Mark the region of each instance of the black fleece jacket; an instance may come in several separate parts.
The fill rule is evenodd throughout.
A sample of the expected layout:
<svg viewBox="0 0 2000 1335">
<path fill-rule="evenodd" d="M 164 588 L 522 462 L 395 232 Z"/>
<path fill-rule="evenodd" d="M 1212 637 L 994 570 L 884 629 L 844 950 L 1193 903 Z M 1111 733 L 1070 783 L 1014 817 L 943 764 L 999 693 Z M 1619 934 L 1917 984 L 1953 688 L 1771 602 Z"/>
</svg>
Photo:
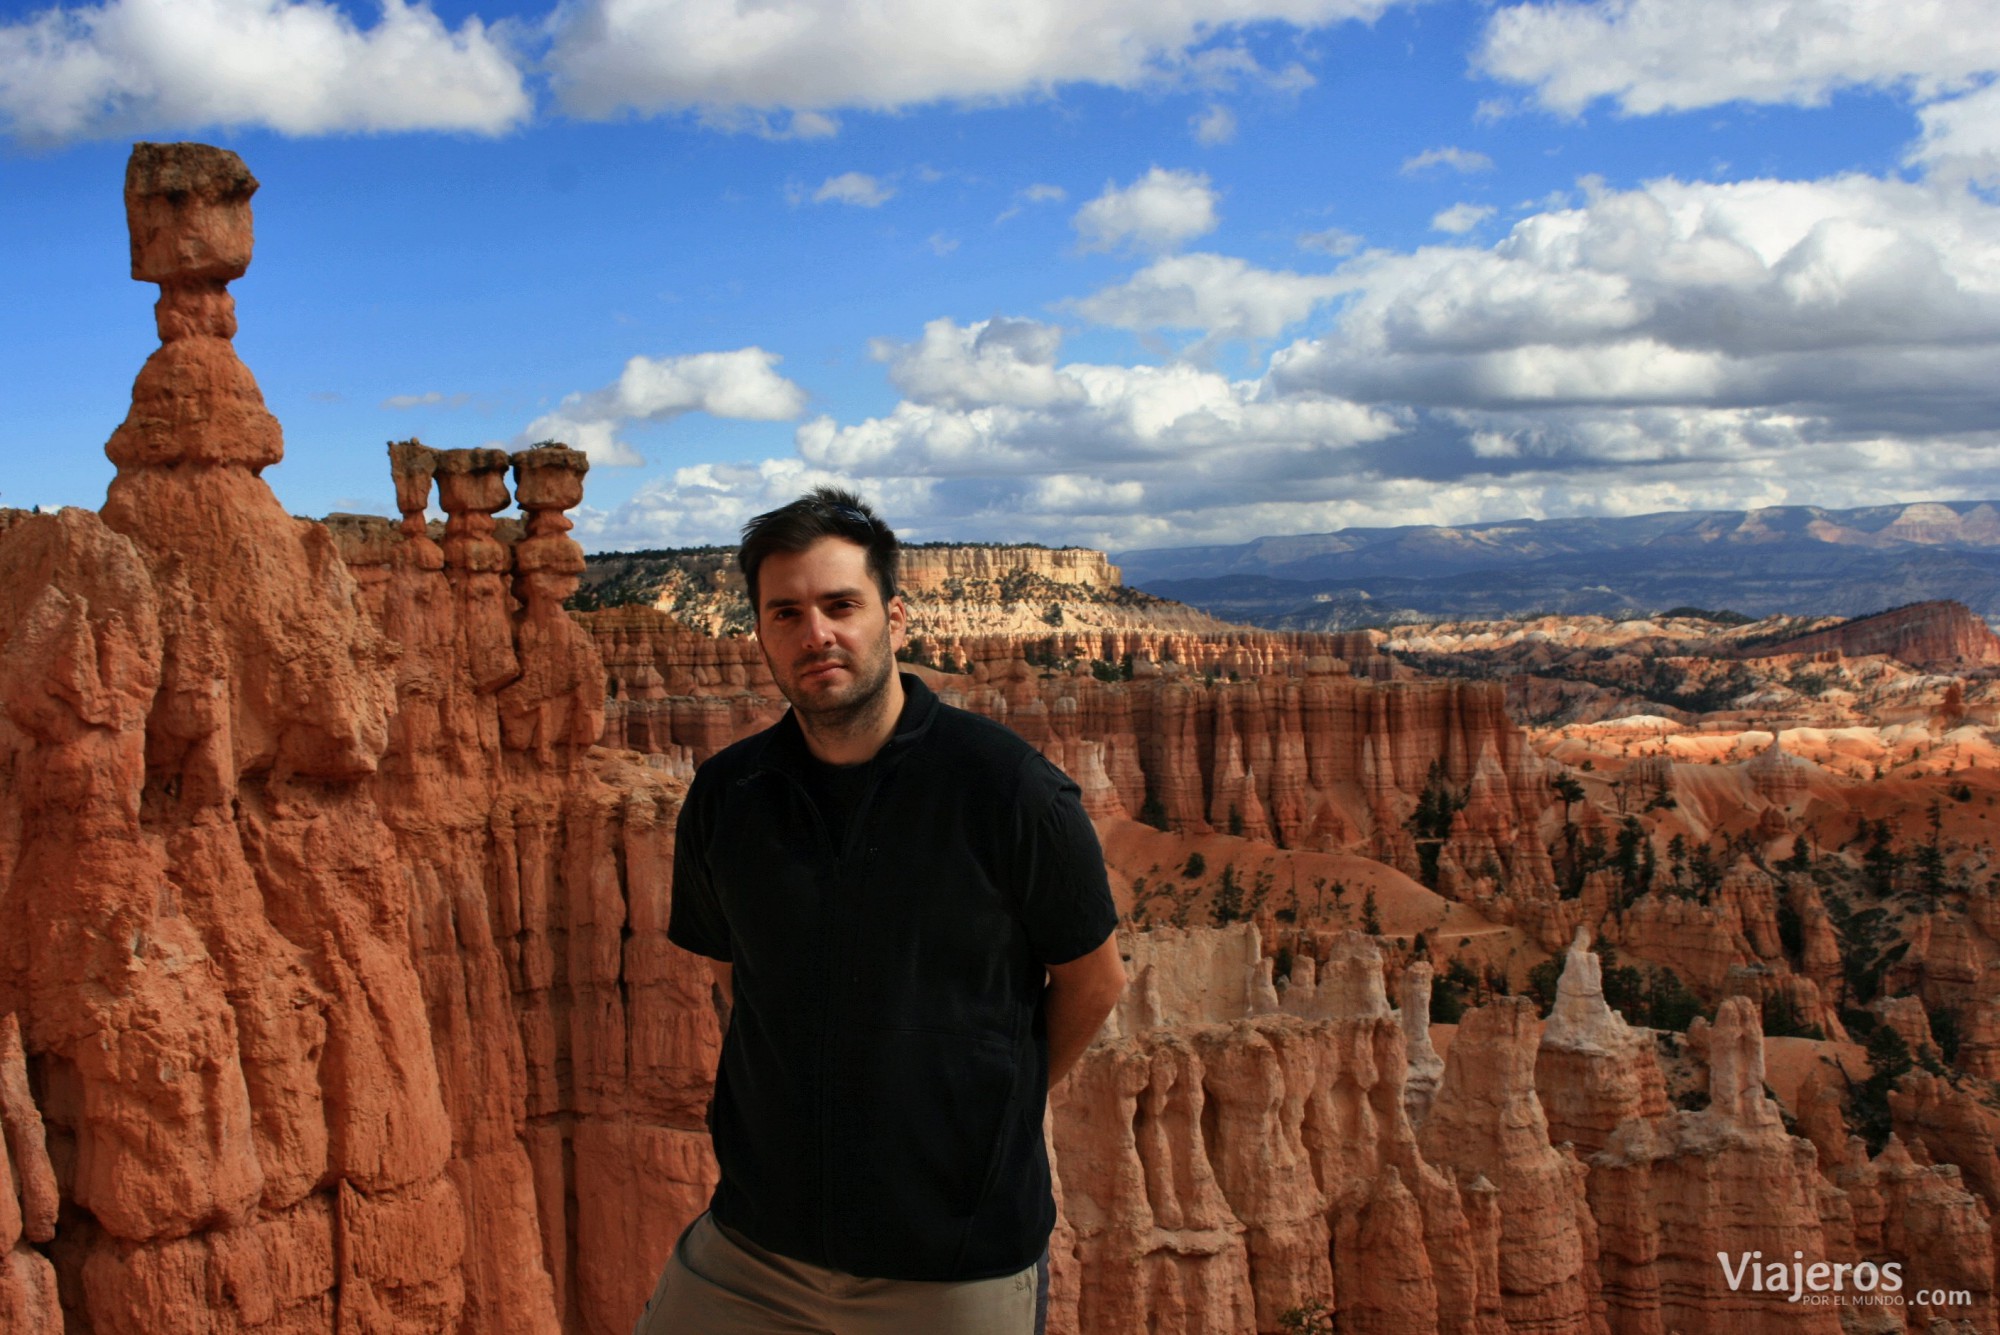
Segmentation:
<svg viewBox="0 0 2000 1335">
<path fill-rule="evenodd" d="M 944 704 L 916 677 L 904 675 L 905 705 L 894 736 L 870 762 L 838 777 L 853 796 L 848 826 L 836 830 L 812 795 L 825 785 L 793 716 L 718 753 L 700 768 L 679 819 L 669 938 L 690 951 L 732 963 L 735 996 L 708 1118 L 722 1178 L 711 1205 L 716 1219 L 778 1254 L 862 1276 L 958 1281 L 1014 1273 L 1041 1256 L 1055 1217 L 1041 1123 L 1048 1089 L 1043 966 L 1071 961 L 1100 945 L 1117 925 L 1099 847 L 1074 783 L 1003 725 Z"/>
</svg>

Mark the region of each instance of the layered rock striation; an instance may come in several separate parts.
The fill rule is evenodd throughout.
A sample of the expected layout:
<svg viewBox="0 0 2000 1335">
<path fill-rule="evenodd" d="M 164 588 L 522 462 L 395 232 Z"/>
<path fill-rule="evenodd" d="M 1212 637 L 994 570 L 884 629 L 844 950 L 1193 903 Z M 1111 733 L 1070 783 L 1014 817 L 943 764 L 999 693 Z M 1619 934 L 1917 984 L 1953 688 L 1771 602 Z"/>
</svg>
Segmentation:
<svg viewBox="0 0 2000 1335">
<path fill-rule="evenodd" d="M 1408 825 L 1427 788 L 1454 804 L 1450 831 L 1433 851 L 1439 889 L 1461 898 L 1553 899 L 1554 876 L 1539 829 L 1552 806 L 1547 768 L 1506 713 L 1500 689 L 1485 683 L 1361 679 L 1318 638 L 1234 631 L 1224 635 L 1069 641 L 1077 651 L 1031 664 L 1014 641 L 983 639 L 968 672 L 931 672 L 929 680 L 947 701 L 1003 721 L 1078 776 L 1096 803 L 1092 814 L 1140 817 L 1187 834 L 1223 830 L 1291 848 L 1364 851 L 1415 877 L 1426 865 Z M 581 615 L 611 673 L 606 743 L 661 754 L 691 753 L 697 761 L 776 718 L 784 708 L 753 640 L 701 637 L 651 609 L 619 608 Z M 1112 653 L 1132 661 L 1131 677 L 1089 670 Z"/>
<path fill-rule="evenodd" d="M 1508 1224 L 1498 1189 L 1480 1174 L 1442 1170 L 1423 1155 L 1404 1106 L 1404 1023 L 1386 1004 L 1380 954 L 1372 941 L 1353 933 L 1334 940 L 1325 959 L 1300 958 L 1282 989 L 1275 987 L 1253 927 L 1218 930 L 1161 929 L 1129 939 L 1132 985 L 1104 1035 L 1054 1097 L 1053 1139 L 1067 1229 L 1054 1260 L 1062 1296 L 1052 1331 L 1272 1331 L 1288 1313 L 1318 1306 L 1354 1330 L 1499 1332 L 1507 1296 L 1500 1241 Z M 1590 1329 L 1584 1310 L 1561 1313 L 1549 1329 Z"/>
<path fill-rule="evenodd" d="M 281 455 L 280 434 L 229 341 L 236 327 L 226 284 L 249 263 L 251 177 L 234 155 L 194 145 L 140 146 L 126 179 L 135 276 L 160 283 L 160 339 L 108 451 L 118 467 L 102 516 L 79 510 L 18 518 L 0 536 L 0 1066 L 7 1190 L 0 1191 L 0 1325 L 11 1331 L 624 1331 L 675 1228 L 701 1207 L 714 1174 L 701 1124 L 718 1031 L 705 974 L 663 940 L 672 821 L 684 779 L 673 767 L 595 753 L 606 689 L 595 651 L 561 609 L 583 560 L 560 514 L 579 498 L 583 458 L 568 451 L 396 453 L 399 499 L 419 522 L 434 475 L 450 521 L 442 544 L 406 531 L 377 564 L 344 561 L 328 528 L 288 517 L 258 474 Z M 511 546 L 492 536 L 510 472 L 528 521 Z"/>
<path fill-rule="evenodd" d="M 2000 637 L 1964 604 L 1947 600 L 1916 603 L 1847 622 L 1758 651 L 1767 655 L 1833 653 L 1849 657 L 1884 655 L 1922 669 L 1949 671 L 2000 665 Z"/>
</svg>

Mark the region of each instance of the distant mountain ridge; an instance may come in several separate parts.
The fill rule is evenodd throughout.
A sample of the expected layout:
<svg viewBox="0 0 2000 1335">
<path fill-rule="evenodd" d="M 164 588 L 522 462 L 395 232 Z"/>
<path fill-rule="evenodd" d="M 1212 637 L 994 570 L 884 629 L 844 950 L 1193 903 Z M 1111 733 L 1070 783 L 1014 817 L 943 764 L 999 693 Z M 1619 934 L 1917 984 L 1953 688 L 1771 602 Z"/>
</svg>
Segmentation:
<svg viewBox="0 0 2000 1335">
<path fill-rule="evenodd" d="M 1239 545 L 1137 550 L 1114 554 L 1129 584 L 1233 620 L 1293 630 L 1331 630 L 1439 619 L 1520 617 L 1537 613 L 1632 615 L 1689 605 L 1764 615 L 1861 615 L 1902 604 L 1938 599 L 1958 600 L 1989 621 L 2000 620 L 2000 501 L 1914 503 L 1838 510 L 1796 505 L 1753 510 L 1671 512 L 1631 517 L 1504 521 L 1477 525 L 1343 529 L 1334 533 L 1263 538 Z"/>
</svg>

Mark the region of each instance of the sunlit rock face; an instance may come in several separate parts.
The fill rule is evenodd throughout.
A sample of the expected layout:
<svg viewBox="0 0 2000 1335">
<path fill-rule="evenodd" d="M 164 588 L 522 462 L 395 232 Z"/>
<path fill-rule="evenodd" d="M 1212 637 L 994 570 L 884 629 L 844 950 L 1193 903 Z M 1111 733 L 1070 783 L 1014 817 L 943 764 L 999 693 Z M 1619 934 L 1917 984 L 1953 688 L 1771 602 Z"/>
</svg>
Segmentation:
<svg viewBox="0 0 2000 1335">
<path fill-rule="evenodd" d="M 1633 1028 L 1604 1001 L 1599 957 L 1591 952 L 1588 933 L 1580 930 L 1566 956 L 1553 1009 L 1544 1024 L 1536 1058 L 1535 1081 L 1554 1142 L 1572 1142 L 1586 1156 L 1602 1149 L 1619 1124 L 1631 1118 L 1659 1117 L 1668 1112 L 1664 1082 L 1650 1031 Z"/>
<path fill-rule="evenodd" d="M 1427 788 L 1447 788 L 1464 799 L 1434 856 L 1436 883 L 1445 893 L 1487 904 L 1504 920 L 1534 920 L 1557 911 L 1554 872 L 1538 829 L 1552 806 L 1548 769 L 1506 713 L 1500 688 L 1477 682 L 1384 680 L 1354 674 L 1353 665 L 1376 656 L 1364 637 L 1247 633 L 1179 634 L 1132 632 L 1052 635 L 1039 647 L 1005 635 L 955 641 L 949 672 L 916 666 L 946 701 L 1006 723 L 1085 783 L 1094 816 L 1142 816 L 1189 835 L 1220 830 L 1293 849 L 1355 850 L 1418 876 L 1425 863 L 1408 825 Z M 687 751 L 698 761 L 777 718 L 785 709 L 752 638 L 707 638 L 654 608 L 629 606 L 580 614 L 610 672 L 605 744 L 664 754 Z"/>
<path fill-rule="evenodd" d="M 1283 1313 L 1318 1302 L 1356 1330 L 1501 1331 L 1511 1304 L 1537 1329 L 1595 1330 L 1584 1285 L 1580 1170 L 1542 1137 L 1506 1130 L 1520 1097 L 1466 1100 L 1481 1075 L 1448 1067 L 1426 1125 L 1446 1128 L 1436 1148 L 1422 1149 L 1404 1104 L 1409 1061 L 1404 1018 L 1387 1006 L 1381 955 L 1372 939 L 1353 933 L 1334 939 L 1315 968 L 1295 963 L 1290 987 L 1276 991 L 1249 926 L 1217 931 L 1160 929 L 1128 940 L 1132 986 L 1104 1036 L 1056 1095 L 1053 1136 L 1069 1232 L 1055 1260 L 1058 1273 L 1075 1275 L 1052 1329 L 1087 1332 L 1144 1329 L 1196 1332 L 1278 1329 Z M 1504 1257 L 1503 1237 L 1534 1233 L 1553 1218 L 1560 1241 L 1551 1282 Z M 1492 1054 L 1475 1011 L 1458 1066 L 1481 1066 Z M 1532 1073 L 1532 1032 L 1525 1062 L 1516 1076 Z"/>
<path fill-rule="evenodd" d="M 2000 664 L 2000 637 L 1964 605 L 1950 600 L 1913 603 L 1875 616 L 1859 618 L 1818 633 L 1776 645 L 1769 652 L 1806 654 L 1835 653 L 1851 657 L 1886 655 L 1916 667 L 1952 671 Z"/>
<path fill-rule="evenodd" d="M 701 1123 L 719 1034 L 705 974 L 664 943 L 671 828 L 686 770 L 593 752 L 606 700 L 602 664 L 560 606 L 583 562 L 561 513 L 578 502 L 584 459 L 570 451 L 391 451 L 399 500 L 419 521 L 434 478 L 453 525 L 441 546 L 414 532 L 346 534 L 287 516 L 258 474 L 281 457 L 280 433 L 235 351 L 230 281 L 250 262 L 252 177 L 235 155 L 197 145 L 140 145 L 127 175 L 135 277 L 160 284 L 160 337 L 108 452 L 118 468 L 102 515 L 72 509 L 0 525 L 0 1124 L 0 1328 L 9 1331 L 625 1331 L 675 1230 L 703 1204 L 715 1175 Z M 527 530 L 499 542 L 491 514 L 508 503 L 510 472 Z"/>
</svg>

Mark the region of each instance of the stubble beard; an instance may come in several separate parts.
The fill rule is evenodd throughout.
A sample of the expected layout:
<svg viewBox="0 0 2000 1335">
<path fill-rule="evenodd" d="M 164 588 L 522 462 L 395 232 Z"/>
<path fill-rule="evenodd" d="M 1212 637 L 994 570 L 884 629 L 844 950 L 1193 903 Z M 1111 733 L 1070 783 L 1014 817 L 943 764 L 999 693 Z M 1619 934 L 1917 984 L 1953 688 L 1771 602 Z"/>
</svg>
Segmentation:
<svg viewBox="0 0 2000 1335">
<path fill-rule="evenodd" d="M 887 707 L 890 676 L 895 667 L 886 629 L 876 654 L 868 656 L 873 665 L 866 676 L 861 675 L 866 664 L 851 657 L 844 659 L 815 658 L 794 665 L 794 683 L 798 674 L 826 661 L 838 661 L 857 677 L 839 700 L 825 700 L 796 685 L 781 688 L 803 726 L 811 733 L 825 737 L 843 737 L 871 731 Z"/>
</svg>

